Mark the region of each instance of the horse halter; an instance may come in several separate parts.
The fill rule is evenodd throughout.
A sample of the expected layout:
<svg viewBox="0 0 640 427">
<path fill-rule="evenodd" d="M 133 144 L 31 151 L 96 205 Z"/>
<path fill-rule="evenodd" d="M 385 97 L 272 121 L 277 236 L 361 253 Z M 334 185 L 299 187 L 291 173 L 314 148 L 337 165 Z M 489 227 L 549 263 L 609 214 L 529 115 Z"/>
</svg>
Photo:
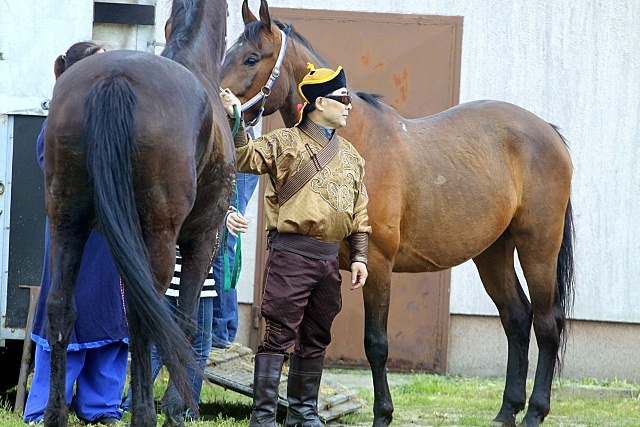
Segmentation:
<svg viewBox="0 0 640 427">
<path fill-rule="evenodd" d="M 244 104 L 241 107 L 241 111 L 244 112 L 252 107 L 261 101 L 260 109 L 256 117 L 251 121 L 246 123 L 248 127 L 253 127 L 259 122 L 263 114 L 266 101 L 268 97 L 271 93 L 271 89 L 275 81 L 280 74 L 280 69 L 286 53 L 288 35 L 284 31 L 280 30 L 281 36 L 281 46 L 279 54 L 268 80 L 258 93 Z"/>
</svg>

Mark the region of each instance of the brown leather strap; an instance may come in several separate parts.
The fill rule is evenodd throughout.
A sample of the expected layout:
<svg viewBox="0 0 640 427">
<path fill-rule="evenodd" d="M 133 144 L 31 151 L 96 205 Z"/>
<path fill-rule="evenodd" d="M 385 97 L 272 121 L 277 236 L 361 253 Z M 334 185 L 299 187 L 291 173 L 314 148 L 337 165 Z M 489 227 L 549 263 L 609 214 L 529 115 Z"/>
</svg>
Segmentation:
<svg viewBox="0 0 640 427">
<path fill-rule="evenodd" d="M 280 207 L 285 203 L 331 161 L 337 153 L 340 145 L 338 136 L 335 132 L 330 141 L 315 155 L 311 155 L 311 159 L 277 191 L 277 196 Z"/>
</svg>

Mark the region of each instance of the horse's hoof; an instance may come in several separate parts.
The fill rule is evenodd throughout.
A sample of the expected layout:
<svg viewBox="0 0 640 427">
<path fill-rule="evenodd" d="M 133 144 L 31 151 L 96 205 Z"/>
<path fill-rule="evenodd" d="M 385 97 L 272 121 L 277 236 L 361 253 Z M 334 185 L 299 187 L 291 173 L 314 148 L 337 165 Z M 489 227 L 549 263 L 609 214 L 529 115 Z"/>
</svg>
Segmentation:
<svg viewBox="0 0 640 427">
<path fill-rule="evenodd" d="M 43 425 L 46 427 L 66 427 L 67 425 L 68 416 L 65 414 L 57 414 L 53 415 L 45 413 L 43 421 Z"/>
<path fill-rule="evenodd" d="M 372 426 L 373 427 L 389 427 L 391 423 L 391 420 L 386 418 L 375 418 L 374 416 L 374 420 Z"/>
<path fill-rule="evenodd" d="M 516 427 L 515 422 L 512 423 L 499 421 L 497 420 L 493 420 L 491 424 L 491 427 Z"/>
<path fill-rule="evenodd" d="M 184 418 L 183 420 L 182 416 L 174 417 L 170 416 L 166 416 L 165 420 L 163 424 L 163 427 L 185 427 Z"/>
<path fill-rule="evenodd" d="M 544 421 L 544 417 L 542 417 L 535 415 L 530 411 L 528 411 L 522 420 L 520 424 L 518 424 L 518 427 L 539 427 L 542 423 Z"/>
</svg>

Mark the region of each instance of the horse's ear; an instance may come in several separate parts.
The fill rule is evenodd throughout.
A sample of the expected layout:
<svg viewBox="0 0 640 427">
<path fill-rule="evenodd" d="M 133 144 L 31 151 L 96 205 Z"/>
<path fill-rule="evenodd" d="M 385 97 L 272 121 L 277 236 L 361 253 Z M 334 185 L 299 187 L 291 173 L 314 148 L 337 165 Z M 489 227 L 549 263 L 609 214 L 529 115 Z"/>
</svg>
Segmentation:
<svg viewBox="0 0 640 427">
<path fill-rule="evenodd" d="M 260 18 L 260 20 L 265 28 L 270 32 L 271 32 L 272 21 L 270 17 L 269 11 L 268 4 L 266 0 L 261 0 L 261 4 L 259 12 Z"/>
<path fill-rule="evenodd" d="M 172 20 L 171 17 L 166 21 L 164 30 L 165 34 L 165 40 L 169 40 L 171 33 L 172 24 Z"/>
<path fill-rule="evenodd" d="M 251 22 L 253 22 L 257 21 L 257 19 L 254 14 L 253 14 L 249 8 L 248 4 L 248 0 L 244 0 L 242 6 L 242 16 L 245 26 Z"/>
</svg>

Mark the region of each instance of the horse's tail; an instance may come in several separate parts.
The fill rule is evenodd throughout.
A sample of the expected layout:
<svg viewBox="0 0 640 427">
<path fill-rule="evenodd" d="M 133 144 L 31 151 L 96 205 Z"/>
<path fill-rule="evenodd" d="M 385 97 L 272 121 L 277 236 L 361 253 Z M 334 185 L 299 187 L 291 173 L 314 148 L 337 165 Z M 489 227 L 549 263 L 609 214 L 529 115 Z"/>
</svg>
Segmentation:
<svg viewBox="0 0 640 427">
<path fill-rule="evenodd" d="M 574 250 L 573 246 L 575 237 L 575 233 L 572 208 L 570 197 L 565 211 L 563 236 L 557 262 L 557 280 L 560 302 L 563 312 L 563 317 L 560 330 L 561 336 L 561 351 L 559 357 L 564 354 L 566 347 L 566 320 L 572 315 L 575 296 L 574 269 Z M 557 126 L 550 124 L 567 147 L 568 147 L 568 142 L 560 132 Z"/>
<path fill-rule="evenodd" d="M 123 281 L 127 303 L 129 335 L 134 338 L 132 352 L 145 366 L 148 362 L 140 359 L 140 346 L 134 337 L 148 337 L 155 344 L 165 363 L 178 390 L 185 402 L 192 403 L 192 395 L 186 375 L 186 366 L 194 364 L 191 348 L 179 327 L 163 304 L 156 290 L 148 260 L 148 253 L 144 240 L 134 192 L 132 158 L 137 152 L 137 143 L 134 127 L 134 118 L 138 100 L 132 85 L 121 75 L 113 74 L 92 85 L 86 99 L 83 132 L 83 140 L 86 152 L 88 169 L 94 192 L 94 207 L 101 230 Z"/>
</svg>

